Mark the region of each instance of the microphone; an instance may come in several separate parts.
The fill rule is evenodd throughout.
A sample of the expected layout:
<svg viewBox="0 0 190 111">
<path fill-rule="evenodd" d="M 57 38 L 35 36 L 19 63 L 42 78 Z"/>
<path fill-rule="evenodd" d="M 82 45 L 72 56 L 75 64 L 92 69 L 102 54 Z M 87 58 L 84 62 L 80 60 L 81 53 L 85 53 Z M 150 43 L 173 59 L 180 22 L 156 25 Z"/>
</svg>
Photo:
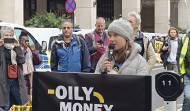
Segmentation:
<svg viewBox="0 0 190 111">
<path fill-rule="evenodd" d="M 109 44 L 109 50 L 108 57 L 109 59 L 107 60 L 111 62 L 113 58 L 112 56 L 113 54 L 113 50 L 115 46 L 114 44 Z M 101 69 L 101 72 L 100 70 L 101 74 L 107 74 L 107 68 L 103 69 Z"/>
<path fill-rule="evenodd" d="M 108 56 L 110 63 L 112 61 L 113 57 L 112 58 L 113 52 L 115 45 L 111 43 L 110 45 L 109 43 L 109 52 Z"/>
</svg>

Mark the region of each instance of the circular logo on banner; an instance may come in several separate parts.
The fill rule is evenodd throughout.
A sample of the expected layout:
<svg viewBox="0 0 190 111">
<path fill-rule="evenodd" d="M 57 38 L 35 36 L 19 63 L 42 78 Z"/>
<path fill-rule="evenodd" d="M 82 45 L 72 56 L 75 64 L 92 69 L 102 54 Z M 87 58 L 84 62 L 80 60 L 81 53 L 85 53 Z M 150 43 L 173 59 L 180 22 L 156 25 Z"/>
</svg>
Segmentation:
<svg viewBox="0 0 190 111">
<path fill-rule="evenodd" d="M 65 9 L 67 12 L 68 13 L 73 13 L 76 8 L 76 2 L 73 0 L 67 0 L 65 4 Z"/>
</svg>

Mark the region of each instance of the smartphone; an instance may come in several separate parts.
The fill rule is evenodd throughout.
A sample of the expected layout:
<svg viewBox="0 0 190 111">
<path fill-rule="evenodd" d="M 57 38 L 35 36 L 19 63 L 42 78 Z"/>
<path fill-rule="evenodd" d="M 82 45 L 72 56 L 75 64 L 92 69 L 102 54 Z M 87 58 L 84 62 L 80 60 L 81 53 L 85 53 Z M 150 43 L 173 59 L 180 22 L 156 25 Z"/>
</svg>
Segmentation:
<svg viewBox="0 0 190 111">
<path fill-rule="evenodd" d="M 4 43 L 14 43 L 14 38 L 4 38 Z"/>
<path fill-rule="evenodd" d="M 98 43 L 102 44 L 104 42 L 100 39 L 99 38 Z"/>
<path fill-rule="evenodd" d="M 25 43 L 28 44 L 29 44 L 29 40 L 25 40 Z"/>
<path fill-rule="evenodd" d="M 26 45 L 29 46 L 29 40 L 25 40 Z"/>
</svg>

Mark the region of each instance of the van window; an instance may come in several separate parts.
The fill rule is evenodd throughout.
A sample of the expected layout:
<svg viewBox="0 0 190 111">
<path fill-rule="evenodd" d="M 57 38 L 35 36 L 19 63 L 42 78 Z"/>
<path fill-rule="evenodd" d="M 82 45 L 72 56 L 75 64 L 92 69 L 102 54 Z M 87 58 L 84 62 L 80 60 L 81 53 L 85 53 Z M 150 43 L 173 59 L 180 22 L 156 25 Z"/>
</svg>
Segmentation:
<svg viewBox="0 0 190 111">
<path fill-rule="evenodd" d="M 52 36 L 49 41 L 48 51 L 49 50 L 51 50 L 53 45 L 55 41 L 58 36 Z"/>
<path fill-rule="evenodd" d="M 23 29 L 19 28 L 15 28 L 14 31 L 15 31 L 16 39 L 19 40 L 19 37 L 22 31 L 25 31 L 27 35 L 29 40 L 29 44 L 34 44 L 37 51 L 38 50 L 39 51 L 41 46 L 40 45 L 37 41 L 30 33 Z"/>
</svg>

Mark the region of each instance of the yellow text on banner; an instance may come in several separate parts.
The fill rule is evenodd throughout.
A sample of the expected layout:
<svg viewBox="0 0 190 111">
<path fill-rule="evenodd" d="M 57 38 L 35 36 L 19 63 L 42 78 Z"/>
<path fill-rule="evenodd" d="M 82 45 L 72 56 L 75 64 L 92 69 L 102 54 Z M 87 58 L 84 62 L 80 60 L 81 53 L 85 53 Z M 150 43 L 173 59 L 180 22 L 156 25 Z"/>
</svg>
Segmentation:
<svg viewBox="0 0 190 111">
<path fill-rule="evenodd" d="M 163 42 L 159 41 L 156 41 L 155 39 L 155 50 L 160 50 L 162 48 Z"/>
</svg>

